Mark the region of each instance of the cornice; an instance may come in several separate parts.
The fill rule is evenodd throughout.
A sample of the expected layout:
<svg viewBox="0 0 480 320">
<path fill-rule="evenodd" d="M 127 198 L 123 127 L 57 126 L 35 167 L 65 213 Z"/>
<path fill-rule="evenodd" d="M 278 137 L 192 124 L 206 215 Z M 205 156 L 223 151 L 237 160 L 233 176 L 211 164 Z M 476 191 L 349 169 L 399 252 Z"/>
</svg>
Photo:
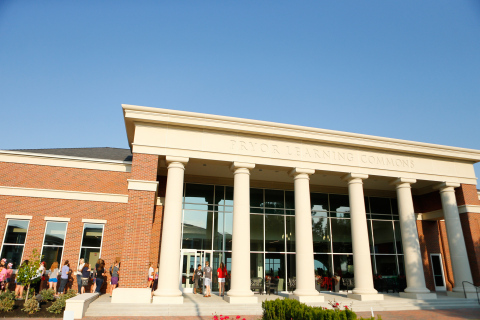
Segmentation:
<svg viewBox="0 0 480 320">
<path fill-rule="evenodd" d="M 238 132 L 250 134 L 275 137 L 340 145 L 345 145 L 359 148 L 363 148 L 438 157 L 474 162 L 480 162 L 480 150 L 462 148 L 426 143 L 389 138 L 331 130 L 276 123 L 264 121 L 238 118 L 174 110 L 128 105 L 122 105 L 129 144 L 133 143 L 135 123 L 154 123 L 233 132 Z"/>
<path fill-rule="evenodd" d="M 39 198 L 61 199 L 68 200 L 93 201 L 102 202 L 124 203 L 128 203 L 128 195 L 116 194 L 71 191 L 48 189 L 26 188 L 20 187 L 16 187 L 0 186 L 0 195 L 13 196 L 17 196 Z"/>
<path fill-rule="evenodd" d="M 28 164 L 53 166 L 86 169 L 90 169 L 107 171 L 130 172 L 132 162 L 128 161 L 120 161 L 116 160 L 100 159 L 76 157 L 57 155 L 42 154 L 5 150 L 0 150 L 0 162 L 4 162 Z"/>
</svg>

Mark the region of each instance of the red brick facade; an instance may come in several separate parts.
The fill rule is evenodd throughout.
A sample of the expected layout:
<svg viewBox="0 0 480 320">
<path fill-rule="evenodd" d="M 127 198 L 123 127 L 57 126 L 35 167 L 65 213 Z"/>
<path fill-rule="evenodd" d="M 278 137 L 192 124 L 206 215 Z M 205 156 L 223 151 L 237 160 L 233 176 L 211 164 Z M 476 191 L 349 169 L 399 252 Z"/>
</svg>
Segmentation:
<svg viewBox="0 0 480 320">
<path fill-rule="evenodd" d="M 151 246 L 152 226 L 154 225 L 156 193 L 152 191 L 129 190 L 129 199 L 127 215 L 124 219 L 125 227 L 122 255 L 122 286 L 133 288 L 144 286 L 147 278 L 146 270 L 148 270 L 149 262 L 156 263 L 151 260 Z M 132 173 L 132 180 L 156 181 L 158 166 L 158 156 L 154 155 L 140 154 L 133 154 Z M 158 218 L 156 226 L 158 229 Z"/>
<path fill-rule="evenodd" d="M 28 230 L 23 259 L 29 258 L 33 249 L 41 251 L 46 224 L 45 217 L 70 218 L 64 246 L 63 260 L 69 259 L 72 270 L 76 266 L 79 258 L 83 227 L 82 219 L 97 219 L 106 220 L 102 245 L 101 256 L 106 262 L 107 269 L 116 257 L 120 257 L 122 262 L 120 287 L 145 287 L 147 282 L 148 262 L 158 264 L 162 232 L 163 204 L 156 205 L 156 193 L 152 191 L 128 190 L 127 179 L 159 182 L 157 196 L 161 198 L 165 196 L 166 177 L 158 176 L 159 156 L 144 154 L 133 154 L 132 173 L 112 171 L 0 162 L 0 186 L 128 195 L 128 203 L 55 199 L 0 195 L 0 211 L 1 215 L 23 215 L 32 216 Z M 430 253 L 441 253 L 443 261 L 447 288 L 450 291 L 454 283 L 445 225 L 443 221 L 424 221 L 418 220 L 417 224 L 427 287 L 431 290 L 435 289 L 430 261 Z M 480 213 L 465 212 L 460 214 L 471 269 L 475 284 L 480 285 Z M 439 191 L 414 197 L 415 212 L 425 213 L 442 209 Z M 461 185 L 456 191 L 458 206 L 480 205 L 475 185 Z M 5 234 L 6 218 L 0 225 L 0 234 Z M 73 276 L 71 284 L 76 289 L 76 280 Z M 108 274 L 107 286 L 111 278 Z"/>
<path fill-rule="evenodd" d="M 430 258 L 430 254 L 435 253 L 439 253 L 442 255 L 443 265 L 447 290 L 452 290 L 454 283 L 453 273 L 445 223 L 444 221 L 422 221 L 418 220 L 417 224 L 424 265 L 424 269 L 427 286 L 431 291 L 435 289 Z M 460 214 L 460 217 L 472 275 L 475 285 L 480 286 L 480 213 L 465 212 Z M 414 197 L 415 212 L 420 213 L 426 213 L 442 209 L 439 191 L 423 195 Z M 480 201 L 478 197 L 478 193 L 475 185 L 470 185 L 462 184 L 455 192 L 458 206 L 471 205 L 480 205 Z"/>
</svg>

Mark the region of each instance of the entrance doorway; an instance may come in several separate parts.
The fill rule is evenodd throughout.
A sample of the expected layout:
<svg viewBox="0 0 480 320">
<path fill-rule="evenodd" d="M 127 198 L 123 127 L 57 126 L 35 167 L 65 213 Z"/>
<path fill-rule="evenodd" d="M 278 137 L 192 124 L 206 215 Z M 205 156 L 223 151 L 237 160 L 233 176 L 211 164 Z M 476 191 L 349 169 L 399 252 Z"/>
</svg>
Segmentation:
<svg viewBox="0 0 480 320">
<path fill-rule="evenodd" d="M 202 271 L 205 266 L 205 262 L 208 261 L 212 265 L 212 258 L 213 252 L 211 251 L 196 250 L 186 249 L 181 250 L 180 265 L 180 277 L 179 281 L 180 285 L 180 290 L 185 293 L 193 293 L 194 281 L 193 283 L 192 278 L 195 268 L 196 270 L 199 263 L 202 269 Z"/>
<path fill-rule="evenodd" d="M 431 261 L 434 280 L 435 286 L 435 290 L 438 291 L 446 291 L 446 286 L 445 282 L 443 266 L 441 254 L 430 254 Z"/>
</svg>

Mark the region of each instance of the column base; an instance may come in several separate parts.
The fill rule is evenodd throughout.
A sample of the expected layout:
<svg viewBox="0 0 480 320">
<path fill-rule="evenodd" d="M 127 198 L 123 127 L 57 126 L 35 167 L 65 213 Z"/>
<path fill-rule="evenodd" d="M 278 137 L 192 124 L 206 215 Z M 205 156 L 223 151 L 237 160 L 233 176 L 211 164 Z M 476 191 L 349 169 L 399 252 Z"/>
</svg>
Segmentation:
<svg viewBox="0 0 480 320">
<path fill-rule="evenodd" d="M 347 298 L 353 299 L 361 301 L 373 301 L 384 300 L 384 295 L 382 294 L 363 294 L 347 293 Z"/>
<path fill-rule="evenodd" d="M 151 295 L 151 288 L 117 288 L 113 291 L 111 303 L 137 303 L 142 304 L 151 303 L 152 296 Z"/>
<path fill-rule="evenodd" d="M 405 298 L 421 300 L 430 300 L 437 299 L 437 297 L 436 293 L 416 293 L 400 292 L 399 295 L 400 297 Z"/>
<path fill-rule="evenodd" d="M 319 303 L 324 302 L 324 296 L 320 295 L 316 295 L 300 296 L 293 294 L 288 294 L 288 298 L 290 299 L 294 299 L 302 303 Z"/>
<path fill-rule="evenodd" d="M 447 291 L 447 296 L 451 297 L 464 298 L 465 298 L 465 296 L 464 292 L 457 292 Z M 474 292 L 466 292 L 466 298 L 469 299 L 477 299 L 477 294 Z M 480 296 L 480 293 L 479 294 Z"/>
<path fill-rule="evenodd" d="M 258 298 L 254 296 L 230 296 L 226 295 L 224 300 L 229 303 L 232 304 L 254 304 L 258 303 Z"/>
<path fill-rule="evenodd" d="M 172 297 L 166 296 L 153 296 L 152 304 L 163 304 L 165 305 L 168 304 L 183 304 L 184 299 L 183 296 L 170 296 Z"/>
</svg>

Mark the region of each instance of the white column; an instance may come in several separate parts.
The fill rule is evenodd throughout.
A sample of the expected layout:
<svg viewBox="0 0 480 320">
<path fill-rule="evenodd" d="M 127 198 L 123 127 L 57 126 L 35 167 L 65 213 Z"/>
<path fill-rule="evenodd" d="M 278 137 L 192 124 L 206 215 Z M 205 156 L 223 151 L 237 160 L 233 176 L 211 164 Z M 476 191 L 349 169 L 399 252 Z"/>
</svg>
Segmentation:
<svg viewBox="0 0 480 320">
<path fill-rule="evenodd" d="M 168 168 L 165 201 L 164 215 L 163 220 L 161 249 L 159 263 L 159 272 L 158 287 L 154 294 L 153 303 L 168 304 L 178 304 L 183 303 L 183 298 L 181 290 L 179 289 L 181 236 L 182 214 L 182 203 L 185 166 L 189 159 L 180 157 L 173 157 L 167 156 L 166 159 Z"/>
<path fill-rule="evenodd" d="M 403 297 L 418 299 L 437 299 L 436 293 L 431 293 L 426 287 L 422 258 L 421 254 L 415 215 L 411 190 L 411 184 L 416 183 L 415 179 L 398 178 L 393 183 L 396 187 L 402 241 L 404 256 L 407 287 L 404 291 L 399 294 Z"/>
<path fill-rule="evenodd" d="M 305 303 L 320 302 L 324 302 L 324 297 L 319 295 L 315 287 L 315 282 L 313 245 L 312 224 L 309 179 L 309 175 L 313 174 L 315 171 L 311 169 L 304 169 L 296 168 L 289 172 L 294 178 L 295 214 L 295 237 L 296 259 L 296 289 L 291 297 Z"/>
<path fill-rule="evenodd" d="M 463 289 L 462 282 L 467 281 L 473 283 L 465 242 L 455 195 L 454 187 L 459 187 L 460 185 L 456 183 L 444 183 L 439 186 L 446 228 L 450 254 L 453 269 L 454 281 L 453 295 L 457 295 L 463 297 Z M 474 287 L 468 284 L 465 284 L 465 290 L 470 293 L 475 292 Z M 447 294 L 452 294 L 451 292 L 447 292 Z"/>
<path fill-rule="evenodd" d="M 364 300 L 383 300 L 383 294 L 378 294 L 376 289 L 374 289 L 369 240 L 363 189 L 363 179 L 368 178 L 368 175 L 362 174 L 350 173 L 345 176 L 344 180 L 348 181 L 348 186 L 350 206 L 352 241 L 355 288 L 352 290 L 353 294 L 347 294 L 347 296 L 353 299 Z"/>
<path fill-rule="evenodd" d="M 250 169 L 254 168 L 255 164 L 234 162 L 231 167 L 234 174 L 233 220 L 232 243 L 231 287 L 228 292 L 225 300 L 230 303 L 237 303 L 241 304 L 248 303 L 257 303 L 258 300 L 250 289 L 251 282 L 250 277 Z"/>
</svg>

